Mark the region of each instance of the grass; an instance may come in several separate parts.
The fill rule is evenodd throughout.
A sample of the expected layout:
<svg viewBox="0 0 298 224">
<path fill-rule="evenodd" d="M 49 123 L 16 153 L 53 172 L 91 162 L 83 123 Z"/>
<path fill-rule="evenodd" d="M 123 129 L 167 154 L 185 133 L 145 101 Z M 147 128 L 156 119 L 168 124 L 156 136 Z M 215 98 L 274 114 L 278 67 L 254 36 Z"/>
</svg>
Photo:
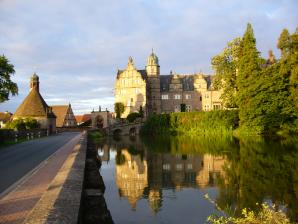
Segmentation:
<svg viewBox="0 0 298 224">
<path fill-rule="evenodd" d="M 8 140 L 10 141 L 5 141 L 0 143 L 0 149 L 8 146 L 13 145 L 27 141 L 29 141 L 32 139 L 27 140 L 27 138 L 21 138 L 16 142 L 17 141 Z"/>
</svg>

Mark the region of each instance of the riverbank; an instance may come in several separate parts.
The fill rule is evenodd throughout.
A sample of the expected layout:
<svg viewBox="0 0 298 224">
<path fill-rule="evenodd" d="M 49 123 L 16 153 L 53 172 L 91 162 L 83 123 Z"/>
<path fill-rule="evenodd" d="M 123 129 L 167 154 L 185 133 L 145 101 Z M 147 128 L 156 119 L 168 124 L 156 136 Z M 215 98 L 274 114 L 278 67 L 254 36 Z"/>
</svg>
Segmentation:
<svg viewBox="0 0 298 224">
<path fill-rule="evenodd" d="M 104 196 L 105 189 L 105 185 L 102 177 L 99 171 L 101 165 L 101 161 L 98 155 L 96 144 L 97 140 L 98 141 L 102 138 L 103 134 L 98 131 L 89 131 L 87 141 L 86 160 L 85 169 L 84 180 L 80 210 L 80 214 L 79 223 L 85 224 L 92 223 L 103 223 L 112 224 L 113 222 L 112 218 L 106 204 Z"/>
<path fill-rule="evenodd" d="M 208 111 L 188 112 L 184 112 L 164 114 L 155 114 L 149 117 L 144 124 L 141 130 L 141 135 L 147 135 L 154 136 L 165 135 L 177 136 L 175 135 L 198 136 L 208 136 L 212 135 L 231 136 L 239 137 L 244 136 L 283 136 L 298 135 L 293 128 L 285 125 L 282 127 L 269 128 L 265 129 L 258 126 L 241 126 L 239 118 L 239 110 L 219 110 L 217 111 Z"/>
</svg>

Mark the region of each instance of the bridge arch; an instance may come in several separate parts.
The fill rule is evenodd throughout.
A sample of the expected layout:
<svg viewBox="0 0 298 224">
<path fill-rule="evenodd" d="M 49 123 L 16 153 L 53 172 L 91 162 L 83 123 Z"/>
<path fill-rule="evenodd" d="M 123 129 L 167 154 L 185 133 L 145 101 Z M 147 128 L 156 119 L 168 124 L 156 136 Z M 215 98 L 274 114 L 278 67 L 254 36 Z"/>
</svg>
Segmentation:
<svg viewBox="0 0 298 224">
<path fill-rule="evenodd" d="M 131 127 L 129 130 L 129 136 L 136 136 L 137 132 L 136 127 Z"/>
<path fill-rule="evenodd" d="M 122 131 L 119 127 L 117 130 L 116 128 L 113 132 L 114 137 L 115 136 L 119 136 L 122 135 Z"/>
</svg>

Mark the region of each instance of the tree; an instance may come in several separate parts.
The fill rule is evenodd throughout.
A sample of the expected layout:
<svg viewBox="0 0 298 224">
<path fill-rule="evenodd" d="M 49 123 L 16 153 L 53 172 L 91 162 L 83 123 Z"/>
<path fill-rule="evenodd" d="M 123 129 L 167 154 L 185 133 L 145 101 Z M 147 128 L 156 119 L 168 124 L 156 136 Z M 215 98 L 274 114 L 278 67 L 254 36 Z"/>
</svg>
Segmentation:
<svg viewBox="0 0 298 224">
<path fill-rule="evenodd" d="M 257 117 L 255 109 L 258 109 L 258 106 L 254 100 L 254 98 L 258 93 L 258 89 L 260 84 L 259 80 L 261 73 L 261 65 L 262 61 L 257 50 L 256 45 L 256 41 L 253 30 L 252 26 L 248 22 L 247 28 L 242 39 L 240 47 L 238 69 L 236 84 L 238 89 L 237 98 L 237 103 L 239 110 L 240 125 L 244 127 L 249 127 L 249 129 L 261 133 L 264 131 L 262 127 L 262 117 Z"/>
<path fill-rule="evenodd" d="M 144 117 L 144 113 L 142 105 L 141 107 L 140 105 L 139 114 L 142 119 Z"/>
<path fill-rule="evenodd" d="M 298 71 L 298 28 L 296 28 L 296 31 L 290 35 L 287 29 L 283 30 L 279 38 L 277 46 L 281 51 L 281 58 L 279 62 L 280 66 L 279 73 L 280 78 L 284 81 L 285 85 L 283 90 L 287 93 L 287 101 L 284 102 L 282 114 L 287 118 L 285 123 L 294 131 L 298 132 Z"/>
<path fill-rule="evenodd" d="M 226 48 L 219 54 L 213 57 L 211 62 L 213 70 L 215 71 L 214 84 L 214 88 L 223 90 L 221 97 L 223 103 L 226 108 L 237 108 L 236 100 L 237 94 L 238 89 L 236 84 L 237 72 L 241 42 L 241 38 L 235 38 L 233 41 L 229 42 Z"/>
<path fill-rule="evenodd" d="M 114 105 L 114 110 L 116 114 L 116 118 L 120 118 L 122 113 L 123 113 L 125 109 L 124 104 L 120 102 L 116 102 Z"/>
<path fill-rule="evenodd" d="M 13 65 L 9 63 L 8 59 L 3 55 L 1 56 L 0 57 L 0 103 L 9 100 L 9 94 L 15 95 L 18 94 L 18 89 L 17 84 L 11 81 L 11 74 L 12 76 L 15 72 L 14 67 Z"/>
</svg>

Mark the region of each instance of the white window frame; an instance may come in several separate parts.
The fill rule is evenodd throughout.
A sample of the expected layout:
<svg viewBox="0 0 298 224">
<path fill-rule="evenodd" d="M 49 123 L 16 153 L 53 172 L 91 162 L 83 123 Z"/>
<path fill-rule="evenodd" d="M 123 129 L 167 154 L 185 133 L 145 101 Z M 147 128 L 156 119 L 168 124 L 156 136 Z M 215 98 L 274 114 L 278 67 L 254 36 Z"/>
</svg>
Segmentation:
<svg viewBox="0 0 298 224">
<path fill-rule="evenodd" d="M 169 99 L 169 95 L 167 94 L 162 94 L 162 100 L 168 100 Z"/>
<path fill-rule="evenodd" d="M 186 111 L 189 112 L 192 110 L 192 106 L 190 105 L 186 105 Z"/>
<path fill-rule="evenodd" d="M 175 94 L 174 97 L 175 100 L 180 100 L 181 99 L 181 95 L 179 94 Z"/>
<path fill-rule="evenodd" d="M 191 99 L 191 97 L 192 99 L 191 94 L 186 94 L 185 97 L 185 99 Z"/>
<path fill-rule="evenodd" d="M 166 163 L 168 164 L 163 164 L 162 166 L 163 170 L 170 170 L 171 168 L 170 164 Z"/>
</svg>

